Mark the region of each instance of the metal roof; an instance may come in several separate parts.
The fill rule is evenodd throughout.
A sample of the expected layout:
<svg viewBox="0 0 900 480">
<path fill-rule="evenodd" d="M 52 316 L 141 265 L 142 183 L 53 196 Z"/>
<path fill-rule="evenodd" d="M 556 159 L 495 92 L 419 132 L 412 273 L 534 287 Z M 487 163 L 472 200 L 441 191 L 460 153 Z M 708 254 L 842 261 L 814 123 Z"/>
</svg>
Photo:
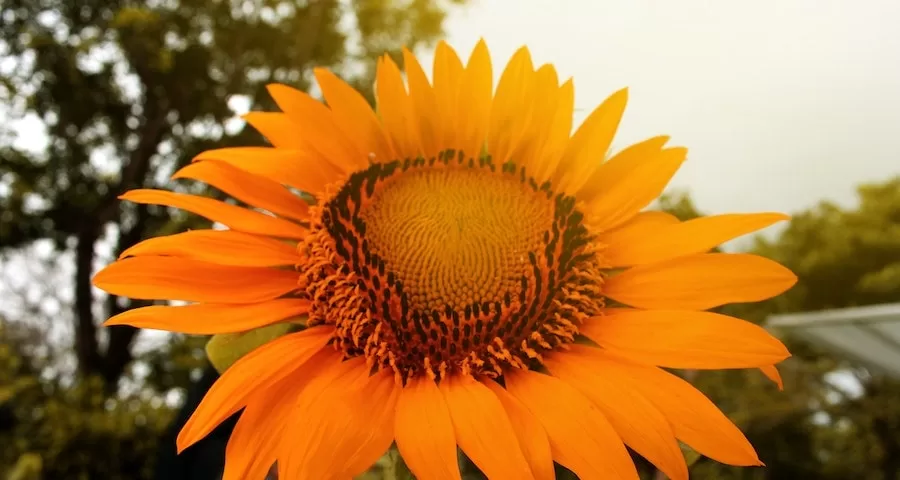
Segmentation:
<svg viewBox="0 0 900 480">
<path fill-rule="evenodd" d="M 773 315 L 767 318 L 766 326 L 787 331 L 836 354 L 869 368 L 895 377 L 900 379 L 900 303 L 876 305 L 820 311 Z"/>
</svg>

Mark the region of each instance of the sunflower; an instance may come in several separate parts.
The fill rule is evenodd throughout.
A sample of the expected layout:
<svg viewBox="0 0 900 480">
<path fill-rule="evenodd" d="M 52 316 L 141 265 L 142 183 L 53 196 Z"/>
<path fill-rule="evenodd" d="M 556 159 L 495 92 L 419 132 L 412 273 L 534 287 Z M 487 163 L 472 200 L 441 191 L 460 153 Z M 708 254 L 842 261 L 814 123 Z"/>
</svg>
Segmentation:
<svg viewBox="0 0 900 480">
<path fill-rule="evenodd" d="M 573 83 L 559 81 L 553 65 L 534 66 L 526 47 L 514 53 L 494 89 L 489 51 L 482 41 L 464 64 L 446 43 L 437 46 L 431 82 L 411 53 L 404 51 L 405 75 L 387 55 L 378 60 L 375 88 L 377 113 L 361 95 L 326 69 L 313 72 L 326 103 L 284 85 L 271 85 L 269 91 L 282 112 L 252 112 L 245 117 L 273 146 L 218 149 L 202 153 L 172 178 L 205 182 L 250 207 L 204 197 L 147 189 L 125 193 L 123 200 L 183 209 L 228 227 L 152 238 L 130 249 L 94 277 L 94 284 L 109 293 L 139 299 L 187 301 L 183 306 L 156 305 L 128 311 L 106 322 L 195 334 L 239 332 L 305 318 L 304 328 L 266 343 L 233 363 L 213 386 L 177 437 L 180 451 L 199 440 L 230 415 L 243 411 L 227 446 L 225 480 L 261 479 L 274 463 L 282 480 L 351 478 L 365 471 L 394 444 L 415 476 L 424 480 L 459 479 L 457 447 L 490 479 L 554 479 L 554 461 L 585 479 L 638 479 L 627 445 L 673 479 L 687 479 L 688 472 L 679 441 L 710 458 L 732 465 L 762 465 L 748 440 L 706 397 L 681 378 L 662 369 L 758 369 L 777 380 L 775 365 L 790 355 L 783 345 L 755 324 L 706 310 L 725 304 L 766 300 L 793 286 L 796 276 L 773 261 L 753 255 L 709 253 L 716 245 L 787 218 L 773 213 L 711 216 L 682 222 L 664 212 L 641 211 L 659 195 L 686 157 L 686 149 L 666 146 L 668 137 L 652 137 L 606 158 L 626 104 L 626 89 L 609 96 L 573 133 Z"/>
</svg>

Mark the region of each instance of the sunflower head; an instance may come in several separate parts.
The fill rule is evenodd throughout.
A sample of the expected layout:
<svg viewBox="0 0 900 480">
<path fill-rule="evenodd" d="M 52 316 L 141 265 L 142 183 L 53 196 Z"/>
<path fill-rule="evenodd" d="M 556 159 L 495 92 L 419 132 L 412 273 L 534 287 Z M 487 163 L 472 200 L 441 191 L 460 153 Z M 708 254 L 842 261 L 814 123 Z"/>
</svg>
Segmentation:
<svg viewBox="0 0 900 480">
<path fill-rule="evenodd" d="M 305 329 L 264 343 L 226 370 L 179 435 L 179 448 L 189 446 L 234 412 L 244 409 L 229 445 L 225 479 L 258 478 L 277 460 L 280 479 L 353 477 L 366 469 L 394 442 L 417 478 L 458 478 L 457 446 L 490 478 L 552 478 L 554 460 L 584 478 L 637 478 L 626 444 L 674 479 L 687 478 L 687 469 L 678 441 L 722 462 L 748 466 L 761 463 L 743 436 L 702 394 L 662 368 L 759 368 L 776 379 L 774 365 L 789 355 L 784 346 L 756 325 L 705 310 L 729 303 L 765 300 L 789 288 L 796 278 L 779 264 L 753 255 L 708 253 L 716 245 L 786 218 L 779 214 L 722 215 L 681 222 L 665 213 L 642 210 L 657 197 L 687 156 L 684 148 L 666 146 L 668 137 L 653 137 L 610 155 L 610 147 L 628 99 L 626 89 L 613 94 L 572 133 L 573 83 L 560 81 L 552 65 L 534 66 L 527 49 L 516 51 L 494 87 L 490 56 L 482 41 L 464 64 L 446 44 L 439 44 L 430 81 L 413 55 L 405 51 L 406 75 L 386 56 L 379 60 L 376 82 L 377 114 L 358 93 L 325 69 L 314 71 L 326 103 L 280 84 L 269 88 L 282 113 L 254 112 L 245 117 L 273 146 L 219 149 L 203 153 L 174 177 L 202 181 L 235 197 L 250 208 L 190 195 L 153 190 L 130 191 L 124 199 L 186 209 L 226 226 L 227 230 L 201 230 L 148 240 L 130 249 L 95 277 L 95 284 L 109 292 L 134 298 L 190 301 L 186 306 L 153 306 L 126 312 L 107 323 L 207 334 L 240 332 L 305 317 Z"/>
<path fill-rule="evenodd" d="M 374 368 L 392 370 L 402 382 L 415 375 L 441 379 L 450 374 L 500 376 L 506 368 L 527 368 L 540 363 L 541 353 L 574 341 L 581 321 L 600 312 L 602 271 L 595 252 L 600 249 L 584 224 L 574 197 L 553 191 L 548 180 L 540 184 L 512 161 L 497 166 L 489 155 L 466 156 L 464 151 L 444 150 L 426 159 L 422 156 L 373 165 L 352 175 L 330 199 L 315 210 L 310 236 L 299 247 L 312 268 L 303 268 L 301 285 L 313 301 L 308 325 L 328 324 L 336 327 L 335 345 L 348 357 L 363 355 Z M 336 297 L 343 299 L 339 304 L 329 301 Z"/>
</svg>

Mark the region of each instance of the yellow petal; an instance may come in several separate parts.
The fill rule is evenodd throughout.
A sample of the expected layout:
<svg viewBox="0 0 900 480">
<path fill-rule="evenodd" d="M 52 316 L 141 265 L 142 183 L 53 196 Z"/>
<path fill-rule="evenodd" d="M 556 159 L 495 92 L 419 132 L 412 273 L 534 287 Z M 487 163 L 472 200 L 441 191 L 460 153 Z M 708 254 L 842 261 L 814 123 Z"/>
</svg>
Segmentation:
<svg viewBox="0 0 900 480">
<path fill-rule="evenodd" d="M 281 478 L 353 478 L 365 471 L 389 448 L 393 438 L 393 414 L 397 396 L 392 373 L 385 370 L 370 378 L 364 358 L 359 357 L 343 362 L 338 352 L 331 352 L 331 359 L 314 379 L 310 381 L 298 397 L 292 418 L 282 441 L 283 464 L 279 465 Z"/>
<path fill-rule="evenodd" d="M 415 159 L 422 153 L 421 142 L 414 114 L 412 101 L 407 93 L 399 68 L 391 58 L 386 55 L 379 59 L 376 74 L 376 82 L 375 89 L 377 101 L 377 107 L 382 119 L 383 124 L 396 152 L 401 159 L 411 158 Z"/>
<path fill-rule="evenodd" d="M 366 406 L 358 411 L 357 416 L 360 425 L 356 449 L 340 460 L 343 466 L 342 474 L 351 478 L 355 478 L 368 469 L 386 452 L 394 440 L 394 429 L 396 406 L 400 391 L 396 384 L 393 374 L 390 370 L 385 370 L 369 377 L 358 391 L 361 398 L 357 401 Z"/>
<path fill-rule="evenodd" d="M 625 443 L 664 472 L 671 480 L 686 480 L 688 476 L 688 468 L 681 450 L 667 419 L 652 403 L 622 382 L 619 371 L 613 369 L 595 370 L 584 364 L 580 356 L 561 353 L 545 357 L 545 364 L 553 374 L 581 392 L 599 408 Z"/>
<path fill-rule="evenodd" d="M 204 262 L 222 265 L 256 267 L 291 266 L 298 264 L 301 260 L 295 245 L 264 237 L 231 230 L 206 230 L 190 231 L 172 235 L 151 238 L 143 241 L 127 249 L 120 255 L 119 259 L 135 256 L 170 256 L 188 258 Z"/>
<path fill-rule="evenodd" d="M 669 136 L 657 136 L 632 145 L 619 152 L 595 170 L 586 181 L 578 193 L 578 198 L 589 205 L 596 201 L 600 195 L 605 193 L 630 172 L 639 166 L 641 162 L 657 157 L 660 152 L 669 139 Z M 613 228 L 608 226 L 605 228 Z"/>
<path fill-rule="evenodd" d="M 781 376 L 776 366 L 774 365 L 768 365 L 760 367 L 760 371 L 768 378 L 775 383 L 780 391 L 783 391 L 784 387 L 783 381 Z"/>
<path fill-rule="evenodd" d="M 488 151 L 492 157 L 494 164 L 499 166 L 510 160 L 513 153 L 523 138 L 532 119 L 532 102 L 522 101 L 533 96 L 535 77 L 530 53 L 525 46 L 516 51 L 500 77 L 491 111 L 491 116 L 488 135 Z"/>
<path fill-rule="evenodd" d="M 290 221 L 219 201 L 211 198 L 159 190 L 145 189 L 131 190 L 119 197 L 123 200 L 143 204 L 160 205 L 184 210 L 201 216 L 224 225 L 235 230 L 253 234 L 284 238 L 301 239 L 305 237 L 307 233 L 306 229 Z"/>
<path fill-rule="evenodd" d="M 311 150 L 315 151 L 323 162 L 327 161 L 339 167 L 343 172 L 348 173 L 367 168 L 368 162 L 367 153 L 356 149 L 356 145 L 348 139 L 338 127 L 330 109 L 304 92 L 281 84 L 271 84 L 267 87 L 270 94 L 277 104 L 290 118 L 296 126 L 294 135 L 301 138 L 308 145 Z"/>
<path fill-rule="evenodd" d="M 780 362 L 791 355 L 786 347 L 762 327 L 743 320 L 711 312 L 664 310 L 609 309 L 604 315 L 591 318 L 582 325 L 581 332 L 609 352 L 638 363 L 681 369 L 720 369 L 758 367 Z"/>
<path fill-rule="evenodd" d="M 325 99 L 333 114 L 334 122 L 348 140 L 354 143 L 359 151 L 372 156 L 376 161 L 384 163 L 394 160 L 396 156 L 377 116 L 365 98 L 355 89 L 326 69 L 320 68 L 314 68 L 314 74 Z"/>
<path fill-rule="evenodd" d="M 659 230 L 667 226 L 680 223 L 678 219 L 669 213 L 658 211 L 645 211 L 637 214 L 632 219 L 616 228 L 603 234 L 601 239 L 608 247 L 602 252 L 604 263 L 613 267 L 618 264 L 618 254 L 612 244 L 620 245 L 619 250 L 624 250 L 624 246 L 632 242 L 640 242 L 645 236 L 656 235 Z M 611 254 L 609 248 L 614 248 Z"/>
<path fill-rule="evenodd" d="M 656 230 L 640 237 L 630 236 L 623 241 L 613 233 L 603 236 L 608 246 L 604 253 L 604 259 L 611 267 L 619 267 L 654 263 L 682 256 L 707 252 L 720 244 L 746 234 L 762 229 L 780 221 L 787 220 L 788 216 L 776 213 L 762 213 L 758 214 L 728 214 L 696 218 L 682 223 L 661 226 Z"/>
<path fill-rule="evenodd" d="M 526 131 L 513 154 L 518 164 L 524 167 L 529 175 L 533 176 L 540 185 L 544 180 L 548 180 L 540 175 L 546 169 L 549 159 L 541 157 L 546 140 L 554 130 L 552 120 L 557 109 L 560 93 L 558 85 L 558 78 L 555 68 L 551 65 L 543 65 L 534 73 L 534 87 L 537 94 L 532 102 L 533 114 L 530 121 L 526 127 Z"/>
<path fill-rule="evenodd" d="M 553 100 L 553 109 L 547 116 L 550 120 L 549 124 L 543 127 L 543 144 L 538 152 L 534 154 L 537 166 L 534 172 L 536 180 L 540 183 L 550 180 L 558 168 L 571 134 L 574 109 L 574 82 L 570 79 L 557 88 L 555 95 L 546 95 Z M 541 129 L 540 124 L 545 122 L 539 112 L 532 123 L 536 128 Z M 538 83 L 548 83 L 550 79 L 540 80 L 541 70 L 538 70 Z M 540 92 L 544 87 L 538 86 Z M 554 189 L 557 185 L 551 185 Z"/>
<path fill-rule="evenodd" d="M 430 84 L 424 71 L 414 54 L 404 47 L 403 54 L 413 114 L 418 124 L 424 158 L 430 158 L 435 156 L 447 146 L 442 144 L 442 135 L 440 131 L 439 119 L 437 114 L 438 108 L 437 100 L 434 89 Z"/>
<path fill-rule="evenodd" d="M 456 52 L 444 41 L 439 41 L 436 48 L 433 66 L 434 90 L 438 107 L 436 118 L 440 135 L 439 139 L 442 145 L 449 148 L 458 148 L 459 139 L 457 110 L 459 90 L 459 86 L 463 75 L 464 67 Z"/>
<path fill-rule="evenodd" d="M 286 114 L 277 112 L 261 112 L 255 111 L 242 115 L 241 118 L 248 123 L 271 143 L 274 147 L 292 149 L 303 149 L 307 148 L 297 124 L 292 121 Z"/>
<path fill-rule="evenodd" d="M 606 418 L 597 407 L 572 387 L 557 378 L 535 372 L 518 370 L 505 376 L 507 390 L 530 410 L 542 425 L 547 433 L 554 459 L 583 479 L 627 479 L 638 480 L 637 471 L 624 445 Z"/>
<path fill-rule="evenodd" d="M 255 207 L 261 208 L 277 215 L 301 221 L 308 221 L 308 204 L 285 188 L 278 182 L 251 174 L 227 163 L 219 161 L 204 161 L 190 164 L 176 172 L 171 178 L 175 179 L 186 178 L 203 182 L 225 192 L 235 198 Z"/>
<path fill-rule="evenodd" d="M 490 379 L 482 379 L 482 383 L 493 392 L 501 403 L 511 423 L 517 437 L 519 446 L 529 464 L 533 477 L 537 480 L 555 480 L 556 476 L 549 442 L 544 428 L 536 418 L 525 406 L 494 381 Z"/>
<path fill-rule="evenodd" d="M 466 158 L 473 158 L 477 161 L 480 157 L 484 147 L 490 118 L 493 82 L 491 61 L 489 52 L 484 40 L 480 40 L 471 54 L 461 80 L 457 108 L 457 123 L 458 147 L 465 154 Z"/>
<path fill-rule="evenodd" d="M 560 162 L 559 166 L 552 179 L 557 191 L 562 191 L 573 195 L 577 193 L 595 170 L 600 166 L 605 159 L 620 122 L 626 106 L 628 97 L 627 89 L 622 89 L 611 95 L 587 117 L 572 137 Z"/>
<path fill-rule="evenodd" d="M 233 147 L 206 151 L 194 158 L 195 162 L 210 160 L 215 160 L 225 162 L 242 170 L 297 189 L 313 195 L 321 194 L 326 185 L 339 181 L 342 177 L 335 172 L 334 167 L 327 166 L 317 160 L 313 154 L 305 151 L 258 147 Z"/>
<path fill-rule="evenodd" d="M 244 356 L 231 366 L 211 387 L 179 433 L 176 443 L 179 453 L 205 436 L 224 420 L 245 406 L 251 395 L 270 387 L 299 369 L 311 358 L 323 348 L 332 335 L 333 328 L 324 326 L 311 328 L 297 333 L 286 335 L 270 342 Z"/>
<path fill-rule="evenodd" d="M 176 300 L 217 303 L 255 303 L 274 299 L 298 289 L 298 274 L 292 271 L 258 267 L 235 267 L 212 264 L 185 258 L 169 257 L 135 257 L 117 261 L 109 265 L 95 275 L 93 284 L 106 292 L 135 299 L 160 300 Z"/>
<path fill-rule="evenodd" d="M 786 268 L 771 260 L 751 254 L 700 254 L 677 258 L 665 262 L 631 268 L 608 279 L 603 288 L 604 295 L 617 301 L 637 308 L 663 309 L 704 310 L 730 303 L 755 302 L 765 300 L 786 291 L 796 283 L 796 276 Z"/>
<path fill-rule="evenodd" d="M 399 452 L 412 473 L 417 478 L 433 480 L 461 480 L 457 461 L 456 444 L 453 425 L 448 408 L 441 392 L 433 380 L 427 377 L 417 377 L 410 380 L 400 393 L 397 405 L 395 423 L 395 439 Z"/>
<path fill-rule="evenodd" d="M 129 325 L 140 328 L 170 331 L 186 334 L 208 335 L 246 331 L 308 313 L 310 301 L 302 299 L 293 299 L 289 298 L 251 304 L 198 304 L 183 306 L 150 306 L 132 309 L 111 318 L 105 322 L 103 326 L 120 325 Z"/>
<path fill-rule="evenodd" d="M 633 364 L 595 348 L 575 345 L 571 350 L 572 355 L 580 355 L 589 367 L 598 372 L 615 371 L 616 378 L 628 387 L 634 389 L 653 404 L 668 420 L 677 438 L 702 454 L 723 463 L 742 466 L 762 465 L 753 448 L 741 432 L 709 399 L 683 379 L 655 367 Z"/>
<path fill-rule="evenodd" d="M 443 379 L 439 385 L 447 405 L 453 425 L 457 444 L 472 461 L 488 478 L 507 479 L 533 479 L 529 465 L 518 445 L 517 437 L 502 405 L 493 392 L 470 376 L 460 375 Z"/>
<path fill-rule="evenodd" d="M 664 189 L 685 159 L 687 150 L 683 148 L 669 148 L 658 154 L 631 159 L 627 165 L 612 164 L 613 159 L 601 165 L 596 172 L 607 171 L 601 176 L 610 182 L 607 190 L 601 191 L 587 209 L 587 213 L 591 216 L 593 224 L 600 230 L 611 229 L 626 222 L 661 194 Z"/>
<path fill-rule="evenodd" d="M 284 429 L 284 419 L 288 417 L 294 406 L 296 397 L 303 387 L 303 383 L 294 382 L 289 378 L 276 383 L 272 387 L 252 394 L 247 401 L 247 406 L 241 414 L 230 436 L 226 447 L 223 480 L 263 479 L 277 459 L 277 445 Z"/>
</svg>

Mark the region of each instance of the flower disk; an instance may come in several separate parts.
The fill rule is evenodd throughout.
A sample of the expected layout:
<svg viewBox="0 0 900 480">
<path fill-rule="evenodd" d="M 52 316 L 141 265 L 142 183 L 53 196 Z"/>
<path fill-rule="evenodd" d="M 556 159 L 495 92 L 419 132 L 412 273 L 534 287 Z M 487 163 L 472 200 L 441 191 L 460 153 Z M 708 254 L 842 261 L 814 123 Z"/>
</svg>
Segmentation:
<svg viewBox="0 0 900 480">
<path fill-rule="evenodd" d="M 601 271 L 582 214 L 575 209 L 575 198 L 553 192 L 548 181 L 541 185 L 510 161 L 499 168 L 487 157 L 475 159 L 449 149 L 434 157 L 375 165 L 352 176 L 322 209 L 321 222 L 313 225 L 313 233 L 301 248 L 312 268 L 303 268 L 305 289 L 312 300 L 309 325 L 332 324 L 337 327 L 336 345 L 349 357 L 363 355 L 380 368 L 393 368 L 404 380 L 419 374 L 442 378 L 450 372 L 498 377 L 506 367 L 525 368 L 542 357 L 540 353 L 574 341 L 580 323 L 601 309 Z"/>
</svg>

